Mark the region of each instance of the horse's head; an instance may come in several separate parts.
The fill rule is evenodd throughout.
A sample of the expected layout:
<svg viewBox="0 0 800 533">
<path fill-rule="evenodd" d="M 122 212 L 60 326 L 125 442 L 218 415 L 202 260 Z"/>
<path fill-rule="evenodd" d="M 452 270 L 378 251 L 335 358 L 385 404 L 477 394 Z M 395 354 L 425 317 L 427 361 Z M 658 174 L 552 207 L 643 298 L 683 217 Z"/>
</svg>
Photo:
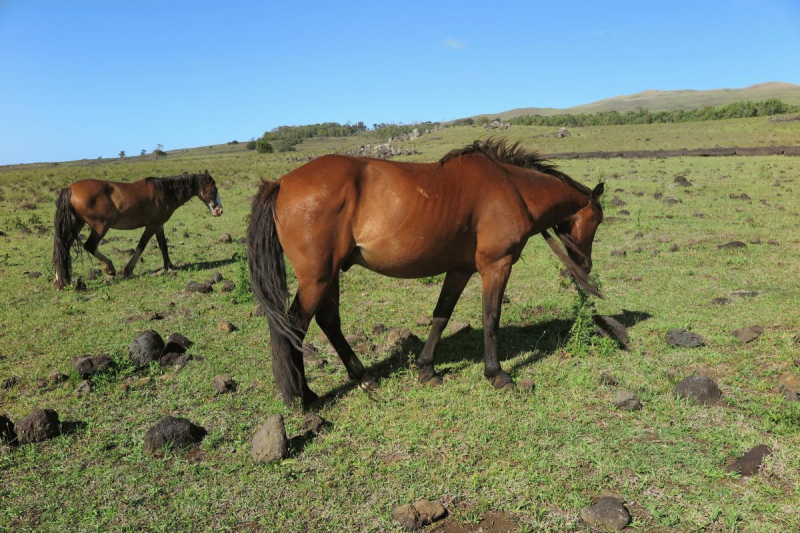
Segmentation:
<svg viewBox="0 0 800 533">
<path fill-rule="evenodd" d="M 222 205 L 218 190 L 214 180 L 206 170 L 201 176 L 198 188 L 198 197 L 209 207 L 212 216 L 216 217 L 221 215 L 223 211 Z"/>
<path fill-rule="evenodd" d="M 557 226 L 557 232 L 566 246 L 569 257 L 588 274 L 592 268 L 592 245 L 598 226 L 603 220 L 603 211 L 599 200 L 604 190 L 604 184 L 600 183 L 591 191 L 588 203 L 564 222 Z"/>
</svg>

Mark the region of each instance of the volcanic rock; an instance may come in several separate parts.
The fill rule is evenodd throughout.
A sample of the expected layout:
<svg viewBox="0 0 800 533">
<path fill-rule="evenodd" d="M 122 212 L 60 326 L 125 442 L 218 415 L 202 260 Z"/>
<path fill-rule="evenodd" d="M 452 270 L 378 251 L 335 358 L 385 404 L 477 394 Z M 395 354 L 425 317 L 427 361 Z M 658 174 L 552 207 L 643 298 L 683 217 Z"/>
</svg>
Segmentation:
<svg viewBox="0 0 800 533">
<path fill-rule="evenodd" d="M 749 450 L 740 457 L 735 460 L 726 467 L 726 471 L 731 472 L 735 472 L 745 477 L 754 475 L 758 473 L 765 458 L 772 454 L 772 450 L 767 446 L 762 444 L 754 447 Z"/>
<path fill-rule="evenodd" d="M 673 391 L 676 396 L 690 399 L 696 405 L 712 405 L 718 403 L 722 394 L 716 383 L 710 378 L 703 376 L 692 376 L 686 378 L 676 385 Z"/>
<path fill-rule="evenodd" d="M 598 502 L 591 506 L 584 507 L 581 511 L 581 519 L 593 527 L 603 528 L 612 531 L 618 531 L 623 529 L 631 522 L 631 516 L 621 500 L 617 498 L 609 496 L 603 496 Z"/>
<path fill-rule="evenodd" d="M 214 377 L 212 381 L 212 387 L 216 392 L 218 394 L 223 394 L 234 391 L 236 387 L 235 381 L 228 375 L 221 374 Z"/>
<path fill-rule="evenodd" d="M 149 429 L 146 434 L 143 447 L 143 454 L 150 456 L 160 456 L 162 451 L 165 446 L 175 449 L 184 449 L 201 442 L 207 433 L 206 429 L 196 425 L 184 418 L 167 416 Z"/>
<path fill-rule="evenodd" d="M 763 329 L 759 326 L 755 325 L 745 328 L 737 329 L 732 331 L 732 335 L 743 343 L 747 343 L 751 342 L 759 337 L 763 333 Z"/>
<path fill-rule="evenodd" d="M 257 462 L 272 462 L 284 459 L 288 454 L 288 440 L 286 436 L 283 415 L 277 414 L 268 419 L 255 435 L 252 440 L 251 456 Z"/>
<path fill-rule="evenodd" d="M 80 377 L 85 379 L 90 377 L 109 368 L 112 364 L 112 359 L 106 355 L 99 355 L 95 356 L 84 356 L 74 359 L 72 363 L 74 369 Z"/>
<path fill-rule="evenodd" d="M 156 332 L 152 330 L 147 330 L 136 337 L 129 348 L 129 355 L 133 363 L 138 367 L 148 366 L 150 362 L 158 360 L 161 356 L 165 347 L 165 344 L 161 336 Z"/>
<path fill-rule="evenodd" d="M 15 428 L 18 438 L 20 444 L 40 442 L 54 437 L 60 435 L 60 425 L 59 418 L 56 412 L 50 409 L 39 409 L 22 419 L 18 421 Z"/>
<path fill-rule="evenodd" d="M 642 406 L 641 402 L 635 393 L 627 391 L 620 391 L 616 396 L 613 401 L 615 405 L 618 409 L 630 411 L 640 410 Z"/>
<path fill-rule="evenodd" d="M 669 345 L 680 347 L 696 347 L 703 346 L 705 342 L 702 336 L 683 329 L 672 329 L 667 331 L 665 339 Z"/>
</svg>

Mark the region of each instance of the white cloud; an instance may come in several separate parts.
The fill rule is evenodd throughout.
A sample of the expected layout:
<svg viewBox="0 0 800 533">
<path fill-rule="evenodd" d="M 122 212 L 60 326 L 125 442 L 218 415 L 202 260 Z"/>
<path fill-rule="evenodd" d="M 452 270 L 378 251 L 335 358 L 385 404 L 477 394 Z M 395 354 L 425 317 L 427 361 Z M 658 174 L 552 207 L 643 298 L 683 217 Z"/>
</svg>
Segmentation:
<svg viewBox="0 0 800 533">
<path fill-rule="evenodd" d="M 459 40 L 449 37 L 442 41 L 441 45 L 447 48 L 455 50 L 462 50 L 466 49 L 466 44 Z"/>
</svg>

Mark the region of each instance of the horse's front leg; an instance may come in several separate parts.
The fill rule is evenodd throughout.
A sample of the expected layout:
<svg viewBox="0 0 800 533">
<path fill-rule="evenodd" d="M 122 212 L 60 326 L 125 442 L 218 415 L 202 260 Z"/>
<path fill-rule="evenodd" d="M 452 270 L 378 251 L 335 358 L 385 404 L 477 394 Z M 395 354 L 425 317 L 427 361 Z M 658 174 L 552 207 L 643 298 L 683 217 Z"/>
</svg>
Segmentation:
<svg viewBox="0 0 800 533">
<path fill-rule="evenodd" d="M 169 258 L 167 241 L 165 237 L 163 225 L 156 230 L 156 236 L 158 245 L 160 250 L 162 254 L 163 264 L 163 269 L 165 273 L 169 271 L 175 269 Z"/>
<path fill-rule="evenodd" d="M 482 278 L 483 324 L 485 343 L 485 352 L 484 356 L 485 368 L 484 376 L 491 380 L 494 387 L 498 389 L 513 385 L 511 378 L 501 369 L 498 354 L 498 333 L 503 295 L 510 274 L 513 260 L 510 255 L 497 260 L 479 264 L 479 271 Z"/>
<path fill-rule="evenodd" d="M 131 277 L 134 268 L 145 248 L 147 244 L 155 232 L 155 229 L 147 227 L 144 232 L 130 260 L 124 268 L 122 276 L 126 278 Z"/>
<path fill-rule="evenodd" d="M 435 371 L 434 366 L 435 350 L 443 332 L 462 293 L 472 274 L 459 271 L 448 271 L 445 277 L 440 295 L 434 311 L 431 330 L 422 352 L 416 360 L 416 364 L 420 371 L 419 381 L 424 384 L 433 385 L 439 385 L 442 381 Z"/>
</svg>

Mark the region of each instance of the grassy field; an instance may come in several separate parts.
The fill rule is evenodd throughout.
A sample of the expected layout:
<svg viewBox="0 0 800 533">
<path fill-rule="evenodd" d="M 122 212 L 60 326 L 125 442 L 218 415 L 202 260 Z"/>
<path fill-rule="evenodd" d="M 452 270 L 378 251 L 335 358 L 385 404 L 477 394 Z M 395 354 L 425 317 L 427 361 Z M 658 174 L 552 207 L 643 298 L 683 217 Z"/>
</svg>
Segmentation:
<svg viewBox="0 0 800 533">
<path fill-rule="evenodd" d="M 381 375 L 379 391 L 369 394 L 349 387 L 346 372 L 314 324 L 308 338 L 331 364 L 308 370 L 313 390 L 341 395 L 319 413 L 333 424 L 317 439 L 295 447 L 289 460 L 269 466 L 252 463 L 248 441 L 270 414 L 284 413 L 289 435 L 295 434 L 303 414 L 287 410 L 274 396 L 265 320 L 251 316 L 254 303 L 218 291 L 207 295 L 183 292 L 188 281 L 206 281 L 215 271 L 238 284 L 244 275 L 237 239 L 244 236 L 251 197 L 260 179 L 275 179 L 298 164 L 288 158 L 351 148 L 374 139 L 314 139 L 299 146 L 299 153 L 262 155 L 232 147 L 190 150 L 165 158 L 0 168 L 0 335 L 0 380 L 17 375 L 21 383 L 0 393 L 0 411 L 16 421 L 37 408 L 55 408 L 63 421 L 80 422 L 77 431 L 46 442 L 0 451 L 0 531 L 401 531 L 391 518 L 392 507 L 422 498 L 445 502 L 451 523 L 473 524 L 492 511 L 508 513 L 523 531 L 590 531 L 579 513 L 606 489 L 623 497 L 633 517 L 632 531 L 800 531 L 800 404 L 786 402 L 778 388 L 779 375 L 799 374 L 800 294 L 798 227 L 800 159 L 786 157 L 569 160 L 560 167 L 584 184 L 606 181 L 606 222 L 599 230 L 594 253 L 595 271 L 607 298 L 596 303 L 598 312 L 615 316 L 628 326 L 632 341 L 629 351 L 596 349 L 574 354 L 563 348 L 578 295 L 558 274 L 560 265 L 540 238 L 531 240 L 509 283 L 500 336 L 503 366 L 515 379 L 534 378 L 536 391 L 495 391 L 483 377 L 479 278 L 471 280 L 452 319 L 472 323 L 472 331 L 443 337 L 436 360 L 445 382 L 440 388 L 421 388 L 408 361 L 387 360 L 386 334 L 372 334 L 374 324 L 409 328 L 424 340 L 428 328 L 414 323 L 433 311 L 441 280 L 391 280 L 355 267 L 341 278 L 344 333 L 362 333 L 377 349 L 361 359 Z M 207 168 L 217 180 L 226 210 L 215 220 L 197 200 L 180 209 L 166 227 L 173 260 L 180 269 L 175 276 L 154 275 L 162 260 L 152 241 L 132 280 L 87 280 L 88 290 L 56 292 L 50 288 L 53 202 L 57 189 L 77 179 L 92 177 L 122 181 Z M 568 139 L 549 138 L 552 128 L 512 127 L 507 136 L 544 151 L 800 144 L 800 123 L 776 124 L 755 120 L 579 129 Z M 201 357 L 178 371 L 134 371 L 126 362 L 127 346 L 140 331 L 181 332 L 196 343 L 189 352 Z M 146 430 L 167 414 L 186 417 L 210 431 L 198 450 L 152 460 L 141 453 Z M 676 381 L 693 374 L 711 375 L 724 391 L 722 404 L 698 408 L 671 395 Z M 488 133 L 465 126 L 424 136 L 412 144 L 421 153 L 404 159 L 432 161 L 451 149 Z M 119 368 L 96 379 L 94 393 L 77 397 L 71 359 L 83 354 L 112 354 Z M 726 464 L 757 443 L 774 449 L 760 474 L 746 479 L 725 472 Z M 688 328 L 706 337 L 706 346 L 690 349 L 671 348 L 663 338 L 669 328 Z M 102 249 L 120 267 L 128 256 L 109 251 L 134 247 L 140 232 L 111 231 Z M 617 411 L 611 401 L 620 389 L 636 392 L 645 406 L 638 412 Z M 217 397 L 210 386 L 213 375 L 227 372 L 239 383 L 237 392 Z M 755 342 L 742 345 L 730 332 L 757 323 L 765 331 Z M 39 388 L 37 381 L 56 371 L 72 373 L 68 383 Z M 743 249 L 719 250 L 718 244 L 761 238 Z M 75 270 L 84 276 L 99 264 L 83 255 Z M 219 320 L 230 320 L 240 329 L 229 334 L 216 330 Z M 599 384 L 601 371 L 617 377 L 618 387 Z M 654 198 L 655 192 L 681 201 L 672 206 Z M 678 174 L 694 184 L 684 189 L 672 183 Z M 143 319 L 150 310 L 164 314 L 162 321 Z M 732 299 L 729 306 L 710 305 L 718 296 Z M 739 289 L 759 292 L 752 298 L 734 296 Z M 223 232 L 232 234 L 234 243 L 218 242 Z M 753 200 L 730 199 L 744 192 Z M 614 197 L 628 205 L 611 207 Z"/>
</svg>

